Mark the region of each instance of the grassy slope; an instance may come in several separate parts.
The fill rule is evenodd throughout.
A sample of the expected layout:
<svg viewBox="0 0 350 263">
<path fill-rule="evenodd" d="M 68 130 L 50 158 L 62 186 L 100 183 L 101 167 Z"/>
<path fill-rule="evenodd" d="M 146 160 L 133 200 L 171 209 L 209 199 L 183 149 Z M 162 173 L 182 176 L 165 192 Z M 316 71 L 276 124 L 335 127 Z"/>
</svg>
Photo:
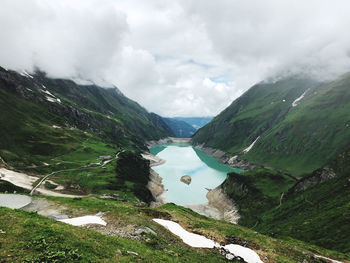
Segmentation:
<svg viewBox="0 0 350 263">
<path fill-rule="evenodd" d="M 350 254 L 350 231 L 349 227 L 350 221 L 350 151 L 348 150 L 338 156 L 330 165 L 336 173 L 336 177 L 302 192 L 297 192 L 293 191 L 294 181 L 290 180 L 283 182 L 283 176 L 279 173 L 272 175 L 270 171 L 262 170 L 254 170 L 250 172 L 239 175 L 234 174 L 230 175 L 223 185 L 224 189 L 239 206 L 241 215 L 240 224 L 253 228 L 262 233 L 278 237 L 286 238 L 291 237 L 331 249 L 337 250 Z M 318 178 L 319 174 L 316 172 L 301 179 L 297 184 L 302 184 L 310 178 Z M 280 206 L 280 200 L 283 192 L 284 196 Z"/>
<path fill-rule="evenodd" d="M 93 230 L 70 226 L 29 212 L 0 208 L 0 229 L 6 233 L 0 234 L 0 259 L 6 262 L 17 262 L 25 259 L 43 263 L 50 256 L 56 256 L 59 262 L 90 262 L 218 262 L 225 261 L 215 250 L 194 249 L 187 246 L 159 225 L 152 221 L 152 218 L 160 218 L 169 219 L 179 222 L 184 227 L 194 232 L 200 233 L 223 243 L 233 242 L 246 245 L 259 253 L 261 257 L 267 257 L 264 262 L 300 262 L 306 259 L 310 259 L 311 254 L 316 253 L 341 258 L 347 257 L 338 252 L 329 251 L 294 240 L 283 241 L 267 237 L 245 228 L 225 222 L 206 218 L 195 213 L 188 209 L 169 204 L 157 209 L 153 209 L 122 202 L 96 199 L 91 197 L 80 200 L 61 198 L 46 198 L 67 208 L 66 213 L 75 216 L 97 213 L 101 211 L 106 213 L 105 217 L 109 224 L 118 228 L 122 228 L 129 225 L 136 226 L 147 226 L 155 231 L 158 235 L 147 234 L 143 241 L 134 240 L 123 238 L 106 236 L 98 233 Z M 139 257 L 128 255 L 126 251 L 133 251 L 139 253 Z M 314 258 L 314 262 L 324 262 Z M 115 252 L 119 249 L 122 255 Z M 62 252 L 66 253 L 63 258 Z"/>
<path fill-rule="evenodd" d="M 350 73 L 329 84 L 324 87 L 315 95 L 291 110 L 284 120 L 273 127 L 263 135 L 256 145 L 246 156 L 247 159 L 265 165 L 287 170 L 294 174 L 301 174 L 306 172 L 310 172 L 322 166 L 339 152 L 350 140 Z"/>
<path fill-rule="evenodd" d="M 139 151 L 146 149 L 144 145 L 145 141 L 159 138 L 170 135 L 168 128 L 159 116 L 149 113 L 135 102 L 130 100 L 121 94 L 115 89 L 103 89 L 96 86 L 78 86 L 73 81 L 49 79 L 40 74 L 33 78 L 24 77 L 14 72 L 4 70 L 0 68 L 0 155 L 13 169 L 36 175 L 40 177 L 53 172 L 62 171 L 51 176 L 50 179 L 65 186 L 67 192 L 79 194 L 102 193 L 111 193 L 118 194 L 121 199 L 136 200 L 135 196 L 140 188 L 140 184 L 131 181 L 124 177 L 117 173 L 115 168 L 117 161 L 113 161 L 104 167 L 83 167 L 87 164 L 101 162 L 98 157 L 102 155 L 110 155 L 115 156 L 120 151 L 132 151 L 136 157 Z M 43 92 L 44 87 L 62 101 L 62 103 L 50 102 L 46 99 L 47 93 Z M 2 184 L 2 189 L 13 190 L 7 185 Z M 145 191 L 145 184 L 141 190 Z"/>
<path fill-rule="evenodd" d="M 254 86 L 244 94 L 236 100 L 227 108 L 212 120 L 209 124 L 198 130 L 196 134 L 193 136 L 193 140 L 200 143 L 204 142 L 207 146 L 220 149 L 233 154 L 238 153 L 248 146 L 260 135 L 285 116 L 288 111 L 289 107 L 293 100 L 305 91 L 307 87 L 314 84 L 310 81 L 299 79 L 288 79 L 273 83 L 261 83 Z M 287 102 L 282 102 L 284 98 Z"/>
<path fill-rule="evenodd" d="M 261 136 L 250 152 L 242 157 L 250 162 L 287 171 L 296 175 L 310 172 L 322 166 L 350 141 L 350 93 L 349 89 L 350 83 L 350 74 L 347 74 L 330 83 L 320 85 L 310 81 L 299 79 L 287 79 L 268 84 L 259 84 L 253 87 L 234 102 L 211 122 L 196 133 L 192 139 L 197 143 L 205 143 L 208 147 L 218 148 L 234 155 L 240 152 L 254 141 L 257 137 Z M 304 99 L 295 107 L 291 107 L 292 102 L 310 87 Z"/>
</svg>

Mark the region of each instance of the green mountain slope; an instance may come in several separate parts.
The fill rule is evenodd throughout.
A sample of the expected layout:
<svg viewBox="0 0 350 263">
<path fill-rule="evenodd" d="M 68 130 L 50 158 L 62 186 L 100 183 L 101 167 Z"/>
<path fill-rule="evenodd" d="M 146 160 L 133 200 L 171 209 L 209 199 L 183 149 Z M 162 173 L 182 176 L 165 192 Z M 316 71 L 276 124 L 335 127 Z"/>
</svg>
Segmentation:
<svg viewBox="0 0 350 263">
<path fill-rule="evenodd" d="M 322 166 L 350 141 L 350 75 L 347 74 L 330 83 L 318 83 L 307 79 L 291 78 L 280 80 L 273 83 L 262 83 L 255 85 L 233 103 L 206 126 L 197 131 L 193 138 L 194 144 L 203 144 L 208 147 L 220 149 L 232 155 L 239 155 L 241 159 L 245 159 L 252 163 L 272 167 L 290 172 L 297 175 L 309 172 Z M 259 136 L 259 138 L 248 153 L 243 155 L 242 151 L 252 144 Z"/>
<path fill-rule="evenodd" d="M 170 127 L 175 137 L 182 138 L 186 138 L 190 137 L 195 133 L 196 129 L 186 122 L 181 120 L 179 120 L 172 118 L 163 118 L 164 122 Z"/>
<path fill-rule="evenodd" d="M 285 238 L 291 237 L 327 248 L 350 254 L 350 228 L 350 150 L 348 149 L 339 155 L 324 168 L 319 169 L 297 181 L 281 173 L 268 170 L 258 169 L 241 174 L 230 174 L 222 186 L 225 191 L 239 206 L 241 215 L 240 224 L 254 229 L 262 233 L 276 237 Z"/>
<path fill-rule="evenodd" d="M 50 178 L 65 186 L 65 191 L 83 194 L 105 191 L 118 191 L 127 198 L 132 198 L 138 188 L 133 181 L 129 182 L 124 178 L 125 185 L 121 185 L 117 178 L 118 174 L 115 169 L 116 158 L 108 165 L 102 167 L 99 156 L 108 155 L 114 157 L 119 153 L 126 151 L 134 153 L 135 157 L 125 156 L 126 159 L 140 158 L 138 152 L 148 149 L 144 143 L 148 140 L 156 140 L 173 134 L 159 115 L 149 113 L 137 103 L 127 98 L 116 89 L 106 89 L 95 86 L 81 86 L 69 80 L 53 79 L 48 78 L 42 73 L 31 76 L 26 73 L 18 73 L 0 68 L 0 156 L 2 160 L 0 165 L 4 165 L 3 161 L 13 169 L 36 175 L 40 177 L 55 172 Z M 91 166 L 97 163 L 100 167 Z M 121 154 L 120 161 L 125 157 Z"/>
</svg>

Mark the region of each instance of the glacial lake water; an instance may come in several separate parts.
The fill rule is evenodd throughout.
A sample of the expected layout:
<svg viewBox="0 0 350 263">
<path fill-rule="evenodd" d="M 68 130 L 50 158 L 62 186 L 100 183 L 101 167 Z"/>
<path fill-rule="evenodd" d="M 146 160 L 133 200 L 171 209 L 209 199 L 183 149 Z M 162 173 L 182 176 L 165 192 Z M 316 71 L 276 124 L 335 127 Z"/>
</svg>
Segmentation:
<svg viewBox="0 0 350 263">
<path fill-rule="evenodd" d="M 167 190 L 163 195 L 166 202 L 172 202 L 179 205 L 202 204 L 208 201 L 206 197 L 207 192 L 206 188 L 212 189 L 220 185 L 226 178 L 227 173 L 232 172 L 242 172 L 243 170 L 235 168 L 222 164 L 215 158 L 209 155 L 205 154 L 202 150 L 198 149 L 187 143 L 173 143 L 169 144 L 165 144 L 155 146 L 150 149 L 151 153 L 167 161 L 162 165 L 152 167 L 163 179 L 163 185 Z M 191 183 L 188 186 L 179 180 L 184 175 L 189 175 L 192 179 Z"/>
</svg>

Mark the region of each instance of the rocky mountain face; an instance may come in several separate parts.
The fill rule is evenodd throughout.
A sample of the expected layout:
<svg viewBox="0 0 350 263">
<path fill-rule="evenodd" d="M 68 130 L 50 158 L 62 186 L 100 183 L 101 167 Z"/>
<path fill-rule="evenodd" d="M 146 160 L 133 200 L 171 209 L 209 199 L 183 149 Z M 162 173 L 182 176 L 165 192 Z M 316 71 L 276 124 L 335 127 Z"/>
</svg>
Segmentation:
<svg viewBox="0 0 350 263">
<path fill-rule="evenodd" d="M 193 144 L 219 149 L 225 152 L 230 156 L 253 164 L 272 167 L 283 170 L 299 176 L 305 173 L 309 173 L 323 166 L 345 146 L 350 140 L 350 74 L 346 74 L 333 81 L 325 83 L 320 83 L 316 81 L 297 77 L 283 79 L 273 82 L 263 82 L 254 86 L 234 102 L 207 125 L 197 131 L 193 138 Z"/>
</svg>

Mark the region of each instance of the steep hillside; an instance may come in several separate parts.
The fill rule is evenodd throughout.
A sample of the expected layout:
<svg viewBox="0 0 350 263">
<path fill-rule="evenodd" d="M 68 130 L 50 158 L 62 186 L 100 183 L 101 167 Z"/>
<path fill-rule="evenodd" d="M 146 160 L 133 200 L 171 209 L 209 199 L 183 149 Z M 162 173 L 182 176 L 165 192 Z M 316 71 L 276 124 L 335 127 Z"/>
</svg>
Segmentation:
<svg viewBox="0 0 350 263">
<path fill-rule="evenodd" d="M 239 175 L 234 173 L 230 174 L 222 186 L 225 191 L 238 205 L 242 216 L 239 223 L 254 229 L 262 233 L 276 237 L 285 238 L 291 237 L 327 248 L 337 250 L 346 253 L 350 253 L 349 227 L 350 221 L 350 150 L 349 148 L 339 155 L 325 167 L 319 169 L 297 181 L 292 178 L 280 173 L 268 170 L 258 169 Z"/>
<path fill-rule="evenodd" d="M 175 137 L 182 138 L 186 138 L 190 137 L 195 133 L 196 129 L 186 122 L 172 118 L 163 118 L 164 122 L 170 127 L 172 132 L 175 136 Z"/>
<path fill-rule="evenodd" d="M 347 74 L 330 83 L 318 83 L 311 80 L 296 78 L 289 78 L 270 83 L 261 83 L 254 86 L 234 102 L 211 122 L 199 130 L 193 137 L 193 143 L 223 150 L 232 156 L 237 155 L 242 159 L 255 164 L 272 167 L 290 172 L 297 175 L 309 172 L 322 166 L 350 141 L 350 74 Z"/>
<path fill-rule="evenodd" d="M 148 140 L 155 140 L 172 135 L 169 129 L 160 116 L 149 113 L 137 103 L 127 98 L 117 88 L 105 89 L 94 85 L 86 86 L 78 85 L 71 80 L 53 79 L 48 78 L 42 73 L 38 73 L 32 76 L 25 72 L 19 73 L 0 68 L 0 155 L 1 159 L 0 164 L 21 171 L 41 177 L 47 174 L 53 173 L 50 178 L 63 185 L 66 191 L 84 194 L 95 192 L 112 190 L 117 191 L 116 184 L 123 195 L 127 193 L 129 188 L 135 194 L 135 184 L 131 182 L 124 185 L 117 183 L 115 167 L 116 154 L 127 151 L 131 152 L 136 156 L 127 158 L 139 158 L 138 152 L 147 149 L 144 143 Z M 99 156 L 107 156 L 112 162 L 108 165 L 102 165 L 103 158 Z M 119 161 L 124 158 L 121 154 Z"/>
</svg>

